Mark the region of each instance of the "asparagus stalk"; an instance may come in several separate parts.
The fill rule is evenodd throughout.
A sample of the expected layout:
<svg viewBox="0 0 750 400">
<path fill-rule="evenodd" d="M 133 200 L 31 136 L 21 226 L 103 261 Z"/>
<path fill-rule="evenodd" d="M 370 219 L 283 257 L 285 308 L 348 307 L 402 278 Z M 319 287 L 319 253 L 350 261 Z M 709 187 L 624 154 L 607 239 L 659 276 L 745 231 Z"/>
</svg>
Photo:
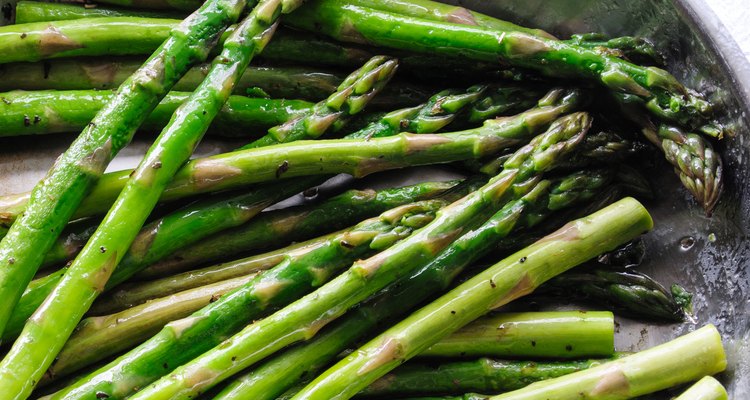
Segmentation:
<svg viewBox="0 0 750 400">
<path fill-rule="evenodd" d="M 693 332 L 656 347 L 587 370 L 574 373 L 566 376 L 532 384 L 522 389 L 493 397 L 492 400 L 527 399 L 545 399 L 552 398 L 560 400 L 580 399 L 582 395 L 592 400 L 603 399 L 629 399 L 661 390 L 723 371 L 726 367 L 726 360 L 719 333 L 714 326 L 708 325 Z"/>
<path fill-rule="evenodd" d="M 512 361 L 480 358 L 474 360 L 433 363 L 407 363 L 376 381 L 359 393 L 356 397 L 397 398 L 408 396 L 422 396 L 459 395 L 470 392 L 491 393 L 500 393 L 521 388 L 531 383 L 566 375 L 602 364 L 603 360 L 580 360 L 560 362 Z"/>
<path fill-rule="evenodd" d="M 144 357 L 146 350 L 158 345 L 169 351 L 150 353 L 147 364 L 140 364 L 126 356 L 105 367 L 109 371 L 139 368 L 153 369 L 150 365 L 161 365 L 162 361 L 170 363 L 174 367 L 219 343 L 221 339 L 239 330 L 247 321 L 261 316 L 264 310 L 272 310 L 293 300 L 321 285 L 358 258 L 370 255 L 409 235 L 415 229 L 430 221 L 436 209 L 445 204 L 443 200 L 432 200 L 427 202 L 404 205 L 386 212 L 379 217 L 362 222 L 356 226 L 326 238 L 313 248 L 304 248 L 297 252 L 286 254 L 280 263 L 256 279 L 250 279 L 246 276 L 218 282 L 208 286 L 187 291 L 109 316 L 91 318 L 80 325 L 79 329 L 60 354 L 55 365 L 47 371 L 48 375 L 65 374 L 132 347 L 154 336 L 152 340 L 138 348 L 138 358 Z M 201 310 L 199 317 L 212 319 L 209 323 L 184 330 L 183 335 L 201 338 L 199 343 L 191 343 L 190 339 L 180 340 L 174 338 L 171 331 L 159 334 L 165 324 L 187 317 L 213 302 L 211 309 Z M 243 286 L 244 295 L 235 290 L 226 301 L 218 299 L 218 295 Z M 283 285 L 272 290 L 279 293 L 268 293 L 268 286 L 274 284 Z M 157 374 L 153 379 L 170 371 L 157 368 Z M 219 331 L 211 324 L 223 324 Z M 117 324 L 122 319 L 128 324 Z"/>
<path fill-rule="evenodd" d="M 722 384 L 712 377 L 706 376 L 700 380 L 686 391 L 674 400 L 728 400 L 728 395 Z"/>
<path fill-rule="evenodd" d="M 540 182 L 537 189 L 532 190 L 518 201 L 509 203 L 499 212 L 479 228 L 454 242 L 444 254 L 420 270 L 388 287 L 311 340 L 264 362 L 264 364 L 235 379 L 217 398 L 222 400 L 252 398 L 258 400 L 272 400 L 297 383 L 300 377 L 316 376 L 319 369 L 328 365 L 341 352 L 351 345 L 369 336 L 384 321 L 393 319 L 449 287 L 453 279 L 476 258 L 480 257 L 497 242 L 512 240 L 513 233 L 525 227 L 525 222 L 532 222 L 525 215 L 547 205 L 547 183 Z"/>
<path fill-rule="evenodd" d="M 102 58 L 79 58 L 51 60 L 39 63 L 14 63 L 0 65 L 0 91 L 21 90 L 73 90 L 114 89 L 142 64 L 144 60 L 136 57 Z M 313 101 L 318 101 L 325 98 L 335 91 L 344 78 L 340 73 L 328 70 L 285 66 L 249 66 L 234 88 L 234 94 L 245 94 L 249 90 L 259 89 L 273 98 L 302 99 Z M 172 88 L 177 91 L 193 91 L 203 80 L 210 67 L 209 63 L 204 63 L 190 69 Z"/>
<path fill-rule="evenodd" d="M 615 92 L 627 93 L 642 99 L 651 113 L 658 118 L 693 128 L 705 126 L 711 127 L 711 105 L 699 96 L 689 91 L 667 72 L 655 67 L 642 67 L 614 57 L 606 56 L 580 46 L 518 31 L 499 31 L 469 24 L 417 18 L 331 0 L 315 0 L 284 21 L 295 27 L 322 33 L 343 41 L 373 44 L 393 48 L 453 56 L 461 55 L 481 61 L 496 62 L 498 58 L 509 65 L 532 69 L 548 76 L 568 78 L 583 78 L 596 81 Z M 372 0 L 379 4 L 384 2 Z"/>
<path fill-rule="evenodd" d="M 252 218 L 263 209 L 280 200 L 320 183 L 320 178 L 313 177 L 286 182 L 281 186 L 272 185 L 263 187 L 258 190 L 239 194 L 233 193 L 222 195 L 217 199 L 209 199 L 189 206 L 150 224 L 142 230 L 117 268 L 106 283 L 105 289 L 115 286 L 149 265 L 181 248 L 219 231 L 240 225 Z M 303 128 L 320 129 L 319 114 L 314 118 L 297 120 L 297 124 Z M 25 310 L 32 308 L 28 303 L 37 301 L 42 295 L 28 291 L 19 308 Z M 13 313 L 11 319 L 14 328 L 22 326 L 30 315 Z M 337 112 L 332 118 L 324 119 L 322 125 L 330 127 L 341 114 Z M 368 79 L 362 81 L 357 93 L 361 92 L 372 80 Z M 52 274 L 49 279 L 59 279 L 57 274 Z M 379 64 L 369 64 L 368 67 L 379 68 Z M 117 183 L 127 182 L 128 177 L 122 176 L 122 181 Z M 51 285 L 37 285 L 41 288 L 47 288 Z M 14 329 L 9 335 L 15 335 Z M 384 62 L 388 60 L 378 58 Z"/>
<path fill-rule="evenodd" d="M 123 285 L 102 299 L 92 309 L 94 315 L 107 314 L 135 306 L 155 297 L 162 297 L 174 292 L 244 275 L 252 271 L 259 262 L 263 265 L 284 252 L 278 250 L 243 260 L 197 270 L 191 270 L 180 275 L 168 276 L 172 272 L 208 262 L 225 259 L 236 254 L 252 252 L 314 237 L 318 234 L 348 227 L 363 219 L 372 217 L 393 208 L 413 202 L 440 197 L 452 198 L 458 195 L 465 195 L 466 190 L 448 190 L 455 187 L 455 182 L 427 182 L 410 186 L 376 191 L 368 190 L 351 190 L 317 205 L 296 207 L 263 213 L 240 228 L 208 238 L 170 256 L 146 269 L 147 275 L 159 274 L 166 277 L 150 282 Z M 313 240 L 300 248 L 305 250 L 316 246 L 322 238 Z M 300 245 L 294 245 L 286 251 L 294 251 Z M 187 251 L 195 248 L 200 250 L 193 252 Z M 193 259 L 188 256 L 194 254 Z"/>
<path fill-rule="evenodd" d="M 670 291 L 646 275 L 632 270 L 621 270 L 604 267 L 597 267 L 576 270 L 559 276 L 551 280 L 540 289 L 540 293 L 548 293 L 591 301 L 600 306 L 604 306 L 630 317 L 682 322 L 685 316 L 685 310 L 675 299 Z"/>
<path fill-rule="evenodd" d="M 558 117 L 577 108 L 582 103 L 582 93 L 575 91 L 554 90 L 542 106 L 506 119 L 486 121 L 483 127 L 459 132 L 437 135 L 417 135 L 403 134 L 387 138 L 378 138 L 367 141 L 361 140 L 330 140 L 313 142 L 305 141 L 274 146 L 266 149 L 248 149 L 190 161 L 177 173 L 175 179 L 166 190 L 161 200 L 167 201 L 197 194 L 229 189 L 264 181 L 290 177 L 329 173 L 350 173 L 356 176 L 363 176 L 375 172 L 402 167 L 476 158 L 495 153 L 500 149 L 523 142 L 547 126 Z M 80 217 L 95 214 L 107 209 L 119 192 L 132 171 L 126 170 L 104 175 L 78 209 L 76 216 Z M 0 221 L 10 222 L 25 209 L 27 193 L 4 197 L 0 203 Z M 419 147 L 421 153 L 405 154 Z"/>
<path fill-rule="evenodd" d="M 298 399 L 344 399 L 350 397 L 397 366 L 488 311 L 529 293 L 546 280 L 574 266 L 650 229 L 653 223 L 646 210 L 634 199 L 626 199 L 585 218 L 574 221 L 547 237 L 501 261 L 410 316 L 378 336 L 322 374 L 293 398 Z"/>
<path fill-rule="evenodd" d="M 86 7 L 81 4 L 75 4 L 55 3 L 45 4 L 41 2 L 24 0 L 17 3 L 15 9 L 15 24 L 21 24 L 44 21 L 55 21 L 102 17 L 131 17 L 164 18 L 181 19 L 186 16 L 186 12 L 143 10 L 135 10 L 126 8 L 114 7 Z M 188 11 L 194 11 L 194 9 Z"/>
<path fill-rule="evenodd" d="M 231 89 L 255 54 L 261 51 L 274 33 L 279 14 L 296 9 L 302 1 L 261 0 L 258 4 L 227 39 L 206 78 L 186 102 L 181 105 L 144 157 L 102 222 L 43 304 L 27 322 L 8 354 L 0 364 L 0 392 L 8 394 L 12 398 L 24 398 L 28 396 L 61 349 L 95 299 L 103 290 L 114 270 L 125 255 L 157 203 L 161 194 L 178 169 L 187 161 L 212 121 L 231 94 Z"/>
<path fill-rule="evenodd" d="M 340 270 L 359 258 L 372 254 L 410 235 L 412 231 L 430 221 L 435 211 L 447 203 L 437 200 L 402 206 L 387 212 L 378 217 L 361 223 L 352 229 L 337 235 L 314 251 L 298 256 L 288 255 L 281 263 L 240 288 L 187 317 L 170 323 L 157 334 L 136 348 L 84 379 L 52 397 L 62 399 L 89 398 L 99 393 L 104 393 L 110 398 L 124 398 L 187 361 L 216 345 L 251 321 L 274 309 L 281 307 L 328 281 Z"/>
<path fill-rule="evenodd" d="M 611 357 L 614 352 L 614 316 L 608 312 L 548 312 L 546 313 L 517 313 L 503 314 L 493 317 L 485 317 L 470 324 L 423 351 L 419 356 L 430 357 L 512 357 L 551 358 Z"/>
<path fill-rule="evenodd" d="M 72 216 L 89 190 L 102 174 L 109 162 L 131 139 L 136 129 L 182 75 L 195 63 L 205 59 L 212 45 L 229 24 L 237 19 L 245 3 L 232 0 L 215 0 L 207 2 L 189 17 L 169 31 L 170 35 L 142 67 L 121 85 L 116 95 L 96 116 L 64 154 L 60 156 L 43 181 L 35 186 L 23 215 L 0 242 L 0 295 L 4 300 L 0 306 L 0 333 L 2 333 L 16 303 L 41 263 L 45 254 Z M 81 43 L 46 24 L 37 31 L 30 31 L 24 36 L 20 35 L 15 39 L 33 47 L 32 51 L 40 53 L 69 53 L 80 47 Z M 18 373 L 20 380 L 2 379 L 10 399 L 28 391 L 37 383 L 31 379 L 24 381 L 25 373 Z M 8 40 L 7 27 L 0 29 L 0 43 Z"/>
<path fill-rule="evenodd" d="M 195 396 L 232 375 L 285 346 L 311 337 L 326 324 L 341 315 L 347 310 L 389 284 L 433 259 L 459 235 L 467 225 L 494 208 L 514 192 L 528 190 L 529 183 L 537 180 L 536 176 L 551 166 L 557 158 L 564 156 L 582 139 L 590 123 L 588 115 L 580 113 L 563 118 L 551 126 L 548 132 L 537 137 L 528 145 L 519 150 L 506 169 L 486 185 L 438 213 L 434 221 L 418 231 L 408 239 L 371 258 L 354 263 L 349 270 L 308 296 L 303 298 L 261 321 L 252 324 L 222 344 L 196 358 L 132 397 L 134 399 L 152 398 L 177 399 Z M 212 371 L 199 385 L 192 384 L 192 371 Z"/>
<path fill-rule="evenodd" d="M 101 108 L 115 96 L 115 92 L 94 90 L 76 91 L 45 91 L 30 92 L 20 91 L 0 94 L 0 136 L 34 135 L 76 131 L 85 128 Z M 312 107 L 309 102 L 298 100 L 280 100 L 231 96 L 222 108 L 211 126 L 210 132 L 222 136 L 244 136 L 263 131 L 306 113 Z M 165 97 L 144 122 L 140 129 L 158 131 L 165 127 L 175 110 L 188 99 L 190 93 L 172 92 Z"/>
</svg>

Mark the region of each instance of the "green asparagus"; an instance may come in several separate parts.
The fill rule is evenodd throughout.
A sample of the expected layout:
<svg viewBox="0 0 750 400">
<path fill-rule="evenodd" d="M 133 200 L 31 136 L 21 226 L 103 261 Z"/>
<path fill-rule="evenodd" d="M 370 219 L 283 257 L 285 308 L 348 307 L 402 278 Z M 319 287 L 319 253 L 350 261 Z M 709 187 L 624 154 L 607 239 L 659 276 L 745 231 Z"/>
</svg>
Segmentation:
<svg viewBox="0 0 750 400">
<path fill-rule="evenodd" d="M 120 86 L 116 95 L 99 112 L 68 149 L 59 157 L 42 182 L 35 186 L 23 214 L 0 242 L 0 295 L 4 300 L 0 306 L 0 334 L 4 331 L 8 320 L 23 291 L 37 270 L 45 255 L 93 185 L 101 176 L 112 158 L 130 142 L 135 131 L 171 88 L 192 65 L 205 59 L 221 33 L 236 20 L 246 3 L 233 0 L 213 0 L 205 3 L 193 14 L 169 31 L 169 36 L 143 66 Z M 50 28 L 48 23 L 39 30 L 12 38 L 33 46 L 32 51 L 40 54 L 73 52 L 82 45 L 63 32 Z M 24 373 L 19 372 L 14 379 L 0 379 L 4 393 L 13 398 L 30 391 L 36 382 L 32 379 L 24 381 Z M 7 27 L 0 27 L 0 41 L 5 42 L 8 38 Z M 15 54 L 18 49 L 14 49 L 4 55 Z M 126 36 L 127 32 L 109 33 Z M 4 375 L 0 363 L 0 377 Z"/>
<path fill-rule="evenodd" d="M 453 23 L 407 16 L 332 0 L 314 0 L 284 21 L 294 27 L 321 33 L 343 41 L 370 44 L 406 50 L 453 56 L 460 55 L 481 61 L 496 62 L 498 58 L 509 65 L 533 69 L 547 76 L 566 78 L 583 78 L 597 81 L 615 92 L 622 92 L 642 98 L 648 110 L 658 118 L 694 128 L 704 127 L 713 128 L 711 105 L 698 95 L 689 91 L 667 72 L 655 67 L 643 67 L 575 45 L 518 31 L 498 31 L 464 23 Z M 377 4 L 383 1 L 372 0 Z"/>
<path fill-rule="evenodd" d="M 143 10 L 134 10 L 126 8 L 112 7 L 86 7 L 81 4 L 49 3 L 45 3 L 24 0 L 17 2 L 15 10 L 15 24 L 21 24 L 44 21 L 55 21 L 101 17 L 131 17 L 164 18 L 181 19 L 186 16 L 186 12 Z"/>
<path fill-rule="evenodd" d="M 234 84 L 241 76 L 251 59 L 264 48 L 275 31 L 279 15 L 283 12 L 290 12 L 300 6 L 303 0 L 291 0 L 282 4 L 281 0 L 260 0 L 257 5 L 224 42 L 222 51 L 216 58 L 206 78 L 185 103 L 179 106 L 167 125 L 149 149 L 100 225 L 67 270 L 61 280 L 25 325 L 8 354 L 0 363 L 0 392 L 12 398 L 26 398 L 51 364 L 97 296 L 103 291 L 110 277 L 128 250 L 156 205 L 163 191 L 178 170 L 187 160 L 230 95 Z"/>
<path fill-rule="evenodd" d="M 600 365 L 603 360 L 582 360 L 559 362 L 514 361 L 497 360 L 489 358 L 481 358 L 475 360 L 442 362 L 438 363 L 408 363 L 396 369 L 373 383 L 358 394 L 356 398 L 363 397 L 388 398 L 409 396 L 442 395 L 457 395 L 469 392 L 496 393 L 518 389 L 531 383 L 561 376 Z"/>
<path fill-rule="evenodd" d="M 512 357 L 557 358 L 608 357 L 614 353 L 614 322 L 612 314 L 608 312 L 550 312 L 541 313 L 501 314 L 495 317 L 485 317 L 470 324 L 423 351 L 418 355 L 429 357 Z"/>
<path fill-rule="evenodd" d="M 728 400 L 728 395 L 724 387 L 715 379 L 709 376 L 707 375 L 674 400 Z"/>
<path fill-rule="evenodd" d="M 723 371 L 727 362 L 719 333 L 714 326 L 708 325 L 693 332 L 648 350 L 583 371 L 557 378 L 535 383 L 521 389 L 494 397 L 491 400 L 537 400 L 553 398 L 557 400 L 579 399 L 583 396 L 588 399 L 595 400 L 602 399 L 613 400 L 630 399 Z"/>
<path fill-rule="evenodd" d="M 96 114 L 116 93 L 108 91 L 45 91 L 28 92 L 20 91 L 0 94 L 0 136 L 34 135 L 78 131 L 87 126 Z M 231 96 L 221 110 L 211 126 L 211 133 L 223 136 L 245 136 L 257 134 L 301 115 L 310 109 L 311 103 L 299 100 L 278 100 L 237 96 Z M 190 93 L 170 92 L 142 124 L 141 129 L 152 131 L 158 131 L 165 127 L 175 110 L 188 99 Z"/>
<path fill-rule="evenodd" d="M 84 379 L 52 397 L 60 399 L 89 398 L 96 394 L 103 393 L 110 398 L 124 398 L 177 367 L 216 345 L 251 321 L 272 310 L 279 308 L 328 281 L 340 270 L 359 258 L 371 255 L 374 251 L 389 247 L 395 242 L 410 235 L 412 231 L 430 221 L 435 211 L 446 203 L 439 199 L 402 206 L 384 213 L 379 217 L 366 221 L 320 245 L 316 250 L 299 256 L 289 255 L 275 267 L 252 280 L 247 284 L 187 317 L 170 323 L 157 334 L 136 348 Z"/>
<path fill-rule="evenodd" d="M 529 185 L 537 180 L 537 175 L 552 166 L 555 160 L 566 155 L 582 140 L 590 124 L 588 114 L 578 113 L 560 119 L 545 133 L 533 139 L 530 144 L 517 151 L 505 170 L 486 185 L 438 213 L 436 219 L 406 240 L 371 258 L 354 263 L 349 270 L 308 296 L 303 298 L 261 321 L 252 324 L 225 342 L 176 370 L 134 396 L 133 399 L 154 398 L 175 399 L 195 396 L 249 365 L 289 344 L 311 337 L 326 324 L 341 315 L 348 309 L 404 275 L 428 262 L 436 256 L 480 216 L 495 208 L 512 194 L 529 190 Z M 212 371 L 197 385 L 193 384 L 193 371 Z"/>
</svg>

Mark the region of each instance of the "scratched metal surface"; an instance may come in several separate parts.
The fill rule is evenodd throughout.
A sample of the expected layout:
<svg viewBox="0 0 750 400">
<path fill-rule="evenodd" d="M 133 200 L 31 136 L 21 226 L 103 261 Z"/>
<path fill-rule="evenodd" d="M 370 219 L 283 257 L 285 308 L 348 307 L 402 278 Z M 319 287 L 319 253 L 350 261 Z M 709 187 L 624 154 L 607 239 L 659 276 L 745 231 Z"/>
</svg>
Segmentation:
<svg viewBox="0 0 750 400">
<path fill-rule="evenodd" d="M 650 252 L 643 269 L 663 282 L 677 282 L 696 293 L 695 321 L 678 325 L 646 326 L 621 319 L 617 340 L 619 350 L 635 350 L 650 347 L 709 322 L 717 325 L 722 332 L 730 360 L 728 371 L 721 377 L 735 399 L 750 399 L 750 300 L 748 270 L 750 243 L 747 238 L 750 218 L 750 149 L 748 105 L 750 101 L 750 66 L 729 33 L 703 0 L 453 0 L 473 9 L 545 29 L 562 36 L 575 32 L 597 31 L 613 35 L 642 35 L 652 38 L 662 50 L 666 48 L 670 71 L 691 87 L 711 93 L 712 98 L 723 106 L 723 119 L 737 129 L 737 136 L 726 139 L 722 146 L 728 182 L 723 198 L 713 218 L 707 219 L 671 173 L 654 174 L 655 187 L 663 189 L 656 200 L 647 205 L 654 215 L 657 227 L 646 239 Z M 27 190 L 41 177 L 57 155 L 71 142 L 72 135 L 32 139 L 0 139 L 0 195 Z M 135 165 L 149 143 L 147 138 L 140 137 L 119 155 L 109 169 L 119 169 Z M 212 154 L 234 147 L 234 143 L 217 142 L 209 138 L 201 146 L 197 155 Z M 414 175 L 388 174 L 390 181 L 409 182 Z M 440 174 L 432 168 L 416 174 L 422 176 Z M 15 0 L 0 0 L 1 6 Z"/>
</svg>

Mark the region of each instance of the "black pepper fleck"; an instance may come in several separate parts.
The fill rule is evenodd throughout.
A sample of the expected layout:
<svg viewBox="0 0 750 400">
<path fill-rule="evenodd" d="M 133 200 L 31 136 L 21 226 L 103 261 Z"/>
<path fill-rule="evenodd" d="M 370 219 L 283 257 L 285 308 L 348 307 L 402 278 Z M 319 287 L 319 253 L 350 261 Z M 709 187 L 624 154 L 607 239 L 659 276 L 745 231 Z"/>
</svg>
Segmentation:
<svg viewBox="0 0 750 400">
<path fill-rule="evenodd" d="M 280 178 L 281 175 L 287 171 L 288 171 L 289 167 L 289 165 L 288 161 L 284 161 L 281 165 L 279 165 L 276 171 L 276 178 Z"/>
</svg>

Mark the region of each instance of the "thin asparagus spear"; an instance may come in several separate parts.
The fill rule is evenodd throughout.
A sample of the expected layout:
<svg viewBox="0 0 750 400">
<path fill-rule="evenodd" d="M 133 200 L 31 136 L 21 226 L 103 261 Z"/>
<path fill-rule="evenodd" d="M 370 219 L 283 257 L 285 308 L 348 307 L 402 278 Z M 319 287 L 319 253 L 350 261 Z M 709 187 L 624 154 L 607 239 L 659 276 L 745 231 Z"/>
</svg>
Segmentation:
<svg viewBox="0 0 750 400">
<path fill-rule="evenodd" d="M 426 364 L 409 362 L 374 382 L 358 394 L 356 398 L 365 397 L 387 398 L 413 396 L 421 396 L 458 395 L 470 392 L 495 393 L 519 389 L 531 383 L 562 376 L 600 365 L 607 360 L 580 360 L 560 362 L 511 361 L 482 358 L 474 360 L 439 362 Z"/>
<path fill-rule="evenodd" d="M 481 188 L 439 212 L 435 220 L 407 239 L 371 258 L 354 263 L 349 270 L 316 291 L 263 320 L 252 324 L 231 338 L 134 395 L 133 399 L 155 398 L 174 399 L 188 398 L 196 395 L 285 346 L 311 337 L 326 324 L 341 315 L 347 310 L 389 284 L 433 259 L 482 214 L 490 212 L 513 193 L 530 190 L 529 185 L 537 180 L 537 176 L 574 148 L 582 139 L 590 124 L 588 114 L 578 113 L 560 119 L 545 133 L 533 139 L 530 144 L 520 149 L 504 171 Z M 192 383 L 193 371 L 210 371 L 198 386 Z"/>
<path fill-rule="evenodd" d="M 110 160 L 130 141 L 137 128 L 176 82 L 194 63 L 204 60 L 219 36 L 229 24 L 235 21 L 246 3 L 233 0 L 209 0 L 189 17 L 169 31 L 170 35 L 142 67 L 121 85 L 116 95 L 97 115 L 50 170 L 44 180 L 35 186 L 23 215 L 0 242 L 0 295 L 4 300 L 0 305 L 0 334 L 5 330 L 5 326 L 19 298 L 40 265 L 44 256 L 94 184 L 103 173 Z M 42 53 L 67 53 L 81 46 L 76 40 L 46 25 L 38 31 L 27 34 L 22 40 Z M 12 399 L 17 388 L 26 393 L 37 383 L 30 379 L 24 382 L 2 379 L 3 383 L 17 382 L 19 386 L 8 390 L 8 397 Z M 8 38 L 8 33 L 0 33 L 0 43 Z M 6 27 L 1 27 L 0 32 L 5 32 Z"/>
<path fill-rule="evenodd" d="M 186 102 L 181 105 L 144 157 L 102 222 L 43 304 L 27 322 L 16 341 L 0 364 L 0 392 L 12 398 L 26 398 L 51 364 L 97 296 L 103 291 L 110 277 L 128 250 L 156 205 L 164 189 L 181 166 L 187 161 L 212 121 L 231 94 L 231 89 L 255 54 L 261 51 L 274 33 L 279 15 L 283 12 L 289 12 L 301 5 L 302 1 L 260 0 L 258 4 L 225 41 L 221 53 L 216 58 L 206 78 Z"/>
<path fill-rule="evenodd" d="M 115 286 L 147 266 L 179 249 L 214 233 L 247 222 L 263 209 L 274 203 L 317 184 L 321 183 L 321 177 L 308 177 L 291 181 L 287 180 L 282 186 L 267 185 L 257 190 L 239 194 L 229 193 L 191 205 L 150 224 L 142 229 L 117 268 L 106 283 L 105 289 Z M 320 130 L 319 115 L 314 118 L 298 120 L 296 129 Z M 23 303 L 19 308 L 26 310 L 31 308 L 28 302 L 37 302 L 42 295 L 28 291 L 24 295 L 28 300 L 21 298 Z M 30 315 L 13 313 L 11 317 L 12 327 L 21 327 Z M 366 89 L 368 83 L 375 83 L 370 79 L 354 82 L 359 87 L 357 91 L 345 91 L 360 94 Z M 323 119 L 322 125 L 331 127 L 337 117 L 345 115 L 337 111 L 332 118 Z M 126 182 L 130 178 L 128 173 L 118 184 Z M 379 64 L 369 64 L 368 67 L 379 69 Z M 48 279 L 59 279 L 57 274 L 52 274 Z M 46 285 L 38 285 L 40 289 L 51 287 Z M 14 330 L 6 336 L 12 336 L 18 331 Z M 388 65 L 387 60 L 378 58 Z M 103 207 L 110 207 L 107 202 Z"/>
<path fill-rule="evenodd" d="M 499 150 L 524 141 L 546 127 L 558 117 L 575 109 L 583 102 L 583 94 L 577 91 L 553 90 L 542 106 L 514 116 L 486 122 L 483 127 L 453 133 L 437 135 L 414 135 L 404 134 L 388 138 L 378 138 L 367 141 L 359 140 L 348 140 L 306 141 L 275 146 L 269 149 L 250 149 L 194 160 L 186 164 L 166 190 L 161 200 L 167 201 L 203 193 L 228 189 L 268 180 L 316 174 L 348 172 L 360 176 L 379 171 L 409 166 L 475 158 L 495 153 Z M 105 174 L 100 180 L 77 211 L 76 217 L 94 215 L 109 208 L 132 171 L 126 170 Z M 5 197 L 0 200 L 0 222 L 8 223 L 25 210 L 27 193 Z M 421 152 L 407 156 L 403 153 L 419 147 Z"/>
<path fill-rule="evenodd" d="M 542 313 L 514 313 L 482 318 L 455 332 L 450 336 L 431 346 L 419 354 L 420 357 L 525 357 L 542 359 L 551 358 L 611 357 L 614 352 L 614 316 L 609 312 L 544 312 Z"/>
<path fill-rule="evenodd" d="M 141 313 L 153 313 L 140 307 L 111 316 L 103 317 L 105 321 L 125 320 L 130 322 L 143 321 L 140 326 L 143 330 L 123 325 L 102 329 L 97 326 L 87 332 L 84 325 L 66 346 L 67 350 L 61 353 L 54 367 L 47 374 L 66 373 L 135 346 L 145 340 L 150 339 L 130 353 L 109 364 L 103 368 L 116 376 L 126 370 L 132 371 L 141 370 L 143 374 L 138 382 L 130 382 L 135 386 L 144 385 L 203 352 L 220 343 L 222 339 L 237 332 L 248 321 L 262 316 L 265 312 L 283 306 L 320 286 L 359 258 L 369 256 L 410 235 L 412 231 L 428 223 L 438 208 L 448 203 L 442 200 L 429 200 L 425 202 L 401 206 L 332 236 L 314 248 L 286 255 L 280 264 L 248 282 L 225 282 L 227 289 L 242 287 L 227 298 L 215 300 L 209 308 L 201 310 L 205 304 L 186 304 L 164 310 L 160 320 L 139 317 Z M 182 317 L 203 319 L 201 323 L 186 328 L 175 338 L 174 331 Z M 173 303 L 171 298 L 146 304 L 145 308 Z M 110 389 L 104 393 L 117 397 L 129 394 Z M 170 368 L 152 368 L 169 362 Z M 164 323 L 176 321 L 163 330 Z M 200 338 L 200 343 L 195 343 L 194 338 Z M 193 297 L 191 293 L 185 293 L 188 298 Z M 100 321 L 97 316 L 92 321 Z"/>
<path fill-rule="evenodd" d="M 187 253 L 178 252 L 151 266 L 145 272 L 166 276 L 152 282 L 123 285 L 109 295 L 100 299 L 92 309 L 94 315 L 106 314 L 122 310 L 139 304 L 151 298 L 166 296 L 170 290 L 179 291 L 198 286 L 207 281 L 214 282 L 247 274 L 246 267 L 256 265 L 255 261 L 223 264 L 172 276 L 166 275 L 177 270 L 187 269 L 186 265 L 195 265 L 228 258 L 236 254 L 252 252 L 311 238 L 318 234 L 346 228 L 357 222 L 402 205 L 428 199 L 461 196 L 469 192 L 455 187 L 455 182 L 427 182 L 410 186 L 376 191 L 368 190 L 351 190 L 317 205 L 296 207 L 263 213 L 241 228 L 243 241 L 232 240 L 238 228 L 194 244 L 207 253 L 196 252 L 201 256 L 190 264 L 185 260 L 179 260 Z M 250 259 L 267 260 L 274 255 L 261 255 Z M 309 245 L 313 246 L 320 239 L 313 239 Z"/>
<path fill-rule="evenodd" d="M 298 379 L 317 375 L 319 369 L 325 367 L 349 346 L 367 337 L 385 321 L 394 319 L 449 287 L 451 283 L 471 262 L 501 242 L 512 240 L 514 232 L 525 227 L 525 222 L 530 222 L 524 215 L 547 204 L 547 183 L 541 182 L 537 185 L 541 190 L 532 190 L 517 202 L 511 202 L 482 226 L 451 244 L 448 251 L 428 265 L 388 287 L 348 314 L 311 340 L 266 361 L 260 366 L 234 380 L 217 398 L 222 400 L 252 398 L 258 400 L 272 400 L 297 383 Z"/>
<path fill-rule="evenodd" d="M 674 400 L 728 400 L 728 395 L 722 384 L 712 377 L 706 376 L 700 380 L 686 391 Z"/>
<path fill-rule="evenodd" d="M 599 82 L 613 91 L 625 93 L 641 98 L 651 113 L 658 118 L 693 128 L 712 127 L 711 116 L 711 105 L 698 95 L 689 91 L 667 72 L 655 67 L 641 67 L 620 59 L 603 55 L 576 45 L 516 31 L 498 31 L 471 25 L 416 18 L 340 2 L 335 0 L 314 0 L 284 21 L 295 27 L 322 33 L 343 41 L 365 43 L 405 50 L 450 55 L 460 55 L 481 61 L 496 62 L 498 58 L 512 66 L 529 68 L 550 76 L 568 78 L 584 78 Z"/>
<path fill-rule="evenodd" d="M 326 242 L 316 250 L 299 256 L 289 255 L 279 264 L 242 287 L 212 303 L 188 317 L 170 323 L 149 340 L 76 384 L 56 394 L 53 398 L 65 399 L 88 398 L 99 393 L 104 393 L 110 398 L 124 398 L 205 351 L 215 346 L 253 320 L 296 299 L 328 281 L 340 270 L 359 258 L 368 256 L 410 235 L 413 230 L 429 222 L 437 210 L 447 202 L 438 200 L 432 200 L 420 203 L 414 203 L 390 210 L 379 217 L 368 220 Z"/>
<path fill-rule="evenodd" d="M 143 10 L 135 10 L 126 8 L 112 7 L 86 7 L 82 4 L 75 4 L 53 3 L 45 4 L 41 2 L 24 0 L 17 3 L 15 9 L 15 24 L 22 24 L 43 21 L 54 21 L 101 17 L 136 17 L 181 19 L 188 15 L 184 12 Z"/>
<path fill-rule="evenodd" d="M 672 294 L 660 284 L 644 274 L 631 270 L 620 270 L 599 266 L 601 267 L 579 269 L 559 276 L 551 280 L 540 289 L 540 293 L 551 293 L 555 295 L 563 294 L 569 298 L 580 298 L 594 302 L 600 307 L 605 305 L 621 314 L 637 318 L 641 318 L 682 322 L 685 316 L 685 310 L 675 300 Z"/>
<path fill-rule="evenodd" d="M 550 380 L 535 383 L 521 389 L 494 397 L 491 400 L 515 400 L 525 399 L 532 400 L 553 398 L 557 400 L 579 399 L 583 396 L 592 400 L 604 399 L 619 400 L 630 399 L 723 371 L 727 362 L 719 333 L 713 325 L 707 325 L 702 328 L 666 343 L 655 347 L 593 368 Z"/>
<path fill-rule="evenodd" d="M 86 127 L 101 108 L 114 97 L 115 92 L 95 90 L 71 91 L 45 91 L 32 92 L 20 91 L 9 92 L 0 94 L 0 136 L 34 135 L 77 131 Z M 309 110 L 312 104 L 302 100 L 280 100 L 231 96 L 222 108 L 212 124 L 209 132 L 223 136 L 251 136 L 304 114 Z M 141 129 L 153 131 L 159 131 L 166 126 L 175 110 L 188 99 L 191 93 L 177 92 L 170 92 L 142 124 Z"/>
<path fill-rule="evenodd" d="M 625 199 L 585 218 L 574 221 L 547 237 L 499 262 L 408 317 L 383 333 L 322 374 L 295 396 L 294 399 L 347 399 L 397 366 L 488 311 L 498 307 L 531 292 L 543 282 L 556 275 L 641 234 L 652 227 L 651 218 L 643 206 L 633 199 Z"/>
</svg>

